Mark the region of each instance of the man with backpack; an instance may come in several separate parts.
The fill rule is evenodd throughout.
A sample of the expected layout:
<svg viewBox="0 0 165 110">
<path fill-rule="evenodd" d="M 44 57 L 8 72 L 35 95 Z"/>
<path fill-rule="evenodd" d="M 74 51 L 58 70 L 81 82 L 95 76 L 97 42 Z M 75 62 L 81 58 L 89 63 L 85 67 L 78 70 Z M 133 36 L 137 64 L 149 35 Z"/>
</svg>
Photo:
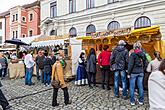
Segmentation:
<svg viewBox="0 0 165 110">
<path fill-rule="evenodd" d="M 127 76 L 126 73 L 128 63 L 128 59 L 129 55 L 128 51 L 125 47 L 126 44 L 124 40 L 120 40 L 117 47 L 113 49 L 115 50 L 112 51 L 112 53 L 110 61 L 112 70 L 114 73 L 114 93 L 115 97 L 119 98 L 119 74 L 121 75 L 122 85 L 122 95 L 125 100 L 127 97 L 127 92 L 126 77 Z"/>
<path fill-rule="evenodd" d="M 41 75 L 41 82 L 44 83 L 44 57 L 45 59 L 44 52 L 42 51 L 40 51 L 40 53 L 36 58 L 36 64 L 39 70 L 39 74 Z"/>
</svg>

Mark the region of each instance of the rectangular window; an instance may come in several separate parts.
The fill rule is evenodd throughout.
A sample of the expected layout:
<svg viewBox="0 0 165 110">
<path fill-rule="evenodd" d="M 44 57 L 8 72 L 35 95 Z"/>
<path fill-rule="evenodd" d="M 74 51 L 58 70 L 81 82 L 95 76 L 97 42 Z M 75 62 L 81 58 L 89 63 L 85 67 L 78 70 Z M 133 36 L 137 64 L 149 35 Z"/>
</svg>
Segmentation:
<svg viewBox="0 0 165 110">
<path fill-rule="evenodd" d="M 18 38 L 18 31 L 16 31 L 16 38 Z"/>
<path fill-rule="evenodd" d="M 14 15 L 16 16 L 16 22 L 18 19 L 18 14 Z"/>
<path fill-rule="evenodd" d="M 15 37 L 15 31 L 13 31 L 13 40 Z"/>
<path fill-rule="evenodd" d="M 57 16 L 57 2 L 54 2 L 50 4 L 50 17 L 53 18 Z"/>
<path fill-rule="evenodd" d="M 114 3 L 119 2 L 119 0 L 108 0 L 108 3 Z"/>
<path fill-rule="evenodd" d="M 2 36 L 0 36 L 0 44 L 2 44 Z"/>
<path fill-rule="evenodd" d="M 76 12 L 76 0 L 69 0 L 69 13 L 73 13 Z"/>
<path fill-rule="evenodd" d="M 12 20 L 14 23 L 15 19 L 15 15 L 13 15 L 13 18 Z"/>
<path fill-rule="evenodd" d="M 29 18 L 31 22 L 33 19 L 33 14 L 30 14 L 30 18 Z"/>
<path fill-rule="evenodd" d="M 0 29 L 2 29 L 2 22 L 0 22 Z"/>
<path fill-rule="evenodd" d="M 87 4 L 86 2 L 87 8 L 88 9 L 96 7 L 95 6 L 95 0 L 86 0 Z"/>
<path fill-rule="evenodd" d="M 32 30 L 29 31 L 29 36 L 31 37 L 33 34 Z"/>
</svg>

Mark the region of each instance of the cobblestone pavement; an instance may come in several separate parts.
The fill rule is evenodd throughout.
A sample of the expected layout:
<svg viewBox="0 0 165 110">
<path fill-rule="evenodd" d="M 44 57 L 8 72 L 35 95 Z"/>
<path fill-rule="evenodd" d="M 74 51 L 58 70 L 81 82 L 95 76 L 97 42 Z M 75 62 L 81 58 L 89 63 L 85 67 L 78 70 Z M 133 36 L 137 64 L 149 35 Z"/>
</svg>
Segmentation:
<svg viewBox="0 0 165 110">
<path fill-rule="evenodd" d="M 58 97 L 59 106 L 54 108 L 51 106 L 52 96 L 52 91 L 53 93 L 52 87 L 47 87 L 43 86 L 40 82 L 37 82 L 34 77 L 33 82 L 36 84 L 33 86 L 25 86 L 24 83 L 24 79 L 8 80 L 3 80 L 2 82 L 4 86 L 1 88 L 8 100 L 12 107 L 12 110 L 148 110 L 149 104 L 148 106 L 148 102 L 147 93 L 145 93 L 145 104 L 142 106 L 138 105 L 131 107 L 129 101 L 130 100 L 124 100 L 120 98 L 115 98 L 112 90 L 108 91 L 109 90 L 103 90 L 99 87 L 93 88 L 91 89 L 87 86 L 74 86 L 74 82 L 72 82 L 68 83 L 69 92 L 71 100 L 72 100 L 72 104 L 65 106 L 63 102 L 64 102 L 63 97 L 63 93 L 61 89 L 59 90 Z"/>
</svg>

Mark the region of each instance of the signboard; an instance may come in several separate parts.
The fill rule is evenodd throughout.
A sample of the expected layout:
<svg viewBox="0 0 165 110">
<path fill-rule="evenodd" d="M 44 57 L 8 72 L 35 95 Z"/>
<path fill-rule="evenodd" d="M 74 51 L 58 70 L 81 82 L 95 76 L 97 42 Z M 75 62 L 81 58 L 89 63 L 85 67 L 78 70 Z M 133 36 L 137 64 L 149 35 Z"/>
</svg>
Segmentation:
<svg viewBox="0 0 165 110">
<path fill-rule="evenodd" d="M 131 28 L 120 28 L 122 29 L 112 30 L 111 30 L 103 32 L 92 33 L 92 35 L 91 35 L 93 39 L 102 38 L 108 37 L 121 36 L 129 35 L 131 32 Z"/>
</svg>

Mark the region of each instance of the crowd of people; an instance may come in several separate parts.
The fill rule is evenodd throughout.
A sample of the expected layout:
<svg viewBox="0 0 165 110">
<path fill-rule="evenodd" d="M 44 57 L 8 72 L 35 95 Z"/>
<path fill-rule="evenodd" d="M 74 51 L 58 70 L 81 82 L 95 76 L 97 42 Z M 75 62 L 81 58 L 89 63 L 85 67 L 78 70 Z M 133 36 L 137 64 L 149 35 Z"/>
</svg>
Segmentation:
<svg viewBox="0 0 165 110">
<path fill-rule="evenodd" d="M 126 101 L 130 95 L 130 103 L 133 107 L 136 103 L 135 96 L 135 89 L 138 88 L 138 97 L 137 101 L 139 105 L 144 105 L 144 95 L 143 82 L 145 73 L 147 72 L 151 73 L 148 82 L 149 98 L 150 106 L 151 110 L 158 109 L 165 109 L 164 103 L 165 99 L 161 96 L 165 95 L 165 60 L 160 58 L 160 52 L 153 52 L 155 59 L 151 61 L 151 58 L 147 52 L 142 48 L 142 44 L 138 41 L 134 44 L 132 50 L 128 51 L 126 47 L 126 43 L 124 40 L 120 40 L 117 46 L 113 48 L 112 52 L 109 51 L 109 46 L 104 44 L 103 50 L 100 48 L 98 53 L 96 55 L 95 49 L 91 48 L 86 58 L 85 51 L 82 51 L 78 59 L 78 65 L 75 80 L 75 85 L 87 85 L 91 88 L 98 87 L 96 83 L 96 75 L 98 71 L 97 62 L 99 66 L 101 71 L 102 78 L 101 83 L 101 88 L 109 90 L 111 89 L 109 82 L 110 82 L 110 74 L 114 74 L 114 97 L 118 98 L 120 97 L 119 90 L 119 83 L 121 78 L 121 82 L 122 92 L 121 97 Z M 31 86 L 35 84 L 32 81 L 32 77 L 35 66 L 36 69 L 37 80 L 41 82 L 44 86 L 48 86 L 53 85 L 53 95 L 52 106 L 54 107 L 59 105 L 57 99 L 58 89 L 61 88 L 64 93 L 64 102 L 67 106 L 67 104 L 71 104 L 71 100 L 69 98 L 68 88 L 65 82 L 63 69 L 65 68 L 66 64 L 64 58 L 63 52 L 60 48 L 56 48 L 50 55 L 46 50 L 39 49 L 36 57 L 32 56 L 32 51 L 34 50 L 29 50 L 23 53 L 22 58 L 24 62 L 25 72 L 25 85 Z M 0 76 L 2 79 L 7 75 L 8 61 L 6 55 L 0 53 Z M 4 110 L 7 110 L 10 106 L 0 89 L 0 103 Z M 0 86 L 2 85 L 0 82 Z"/>
<path fill-rule="evenodd" d="M 153 109 L 165 109 L 165 107 L 163 104 L 165 100 L 165 98 L 160 97 L 164 95 L 165 91 L 165 73 L 164 75 L 165 69 L 165 60 L 160 58 L 160 53 L 156 51 L 157 52 L 153 52 L 155 59 L 151 61 L 151 57 L 149 55 L 142 47 L 142 45 L 140 41 L 135 42 L 133 46 L 133 47 L 134 48 L 129 51 L 126 47 L 126 43 L 124 40 L 120 40 L 115 48 L 113 48 L 112 52 L 109 51 L 109 47 L 108 45 L 104 45 L 103 50 L 102 52 L 97 52 L 100 53 L 96 55 L 94 48 L 91 48 L 87 57 L 86 59 L 85 55 L 85 51 L 82 51 L 79 58 L 76 79 L 75 84 L 78 85 L 86 85 L 88 84 L 90 88 L 94 88 L 91 85 L 92 82 L 95 87 L 97 87 L 96 82 L 97 64 L 97 62 L 100 67 L 102 78 L 102 89 L 105 89 L 105 84 L 107 91 L 111 89 L 109 84 L 110 80 L 110 74 L 114 73 L 114 95 L 117 99 L 118 98 L 120 97 L 119 90 L 119 79 L 121 79 L 122 94 L 122 98 L 126 100 L 128 99 L 128 96 L 130 96 L 130 103 L 133 107 L 136 104 L 135 95 L 134 96 L 136 87 L 138 92 L 138 97 L 137 102 L 140 106 L 144 104 L 144 87 L 143 83 L 145 74 L 151 74 L 148 81 L 149 85 L 148 84 L 150 108 Z"/>
</svg>

